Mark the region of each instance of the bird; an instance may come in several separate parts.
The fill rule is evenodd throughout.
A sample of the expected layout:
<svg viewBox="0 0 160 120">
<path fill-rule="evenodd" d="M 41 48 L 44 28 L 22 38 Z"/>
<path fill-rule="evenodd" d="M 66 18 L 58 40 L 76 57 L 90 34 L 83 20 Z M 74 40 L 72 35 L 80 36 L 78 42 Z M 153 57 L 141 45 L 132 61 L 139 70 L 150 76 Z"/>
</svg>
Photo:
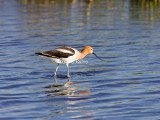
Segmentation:
<svg viewBox="0 0 160 120">
<path fill-rule="evenodd" d="M 54 73 L 54 77 L 56 77 L 56 74 L 60 65 L 61 64 L 65 64 L 67 68 L 67 77 L 70 78 L 69 69 L 69 63 L 71 63 L 77 60 L 79 60 L 83 59 L 86 55 L 91 54 L 95 55 L 96 57 L 102 61 L 105 61 L 99 57 L 93 52 L 93 48 L 91 46 L 87 46 L 83 47 L 83 50 L 82 48 L 81 52 L 74 48 L 66 46 L 60 46 L 62 47 L 58 47 L 52 50 L 39 52 L 35 53 L 36 54 L 43 58 L 45 58 L 51 60 L 53 62 L 58 63 L 58 64 Z"/>
</svg>

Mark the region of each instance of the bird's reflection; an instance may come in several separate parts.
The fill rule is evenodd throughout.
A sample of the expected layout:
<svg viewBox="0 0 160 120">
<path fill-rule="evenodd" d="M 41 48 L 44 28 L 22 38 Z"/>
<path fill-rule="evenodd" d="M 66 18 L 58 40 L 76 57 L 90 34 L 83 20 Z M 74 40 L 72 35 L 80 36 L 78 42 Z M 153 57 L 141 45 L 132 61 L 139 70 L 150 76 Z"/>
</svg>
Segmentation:
<svg viewBox="0 0 160 120">
<path fill-rule="evenodd" d="M 49 96 L 55 95 L 53 96 L 57 95 L 55 96 L 70 95 L 75 95 L 86 94 L 90 93 L 90 91 L 85 89 L 81 90 L 83 89 L 80 89 L 80 86 L 76 86 L 76 87 L 72 84 L 76 84 L 79 82 L 71 82 L 69 78 L 68 77 L 68 81 L 64 84 L 58 83 L 59 82 L 55 81 L 55 83 L 46 87 L 45 88 L 49 89 L 43 92 L 47 93 L 48 97 Z M 55 80 L 57 79 L 53 79 Z"/>
<path fill-rule="evenodd" d="M 73 80 L 68 79 L 70 80 L 65 83 L 60 83 L 58 82 L 51 85 L 45 87 L 44 89 L 45 89 L 44 93 L 46 94 L 46 99 L 47 97 L 46 103 L 50 109 L 50 112 L 48 116 L 57 116 L 61 114 L 65 114 L 76 113 L 72 115 L 71 114 L 70 118 L 76 118 L 88 116 L 90 113 L 85 110 L 90 108 L 90 106 L 88 105 L 79 104 L 81 103 L 85 103 L 91 100 L 90 99 L 88 96 L 88 95 L 90 92 L 90 91 L 86 89 L 82 89 L 82 87 L 80 83 L 76 81 L 77 82 L 72 82 Z M 77 113 L 81 113 L 81 115 L 77 115 Z M 56 80 L 59 81 L 61 80 Z"/>
</svg>

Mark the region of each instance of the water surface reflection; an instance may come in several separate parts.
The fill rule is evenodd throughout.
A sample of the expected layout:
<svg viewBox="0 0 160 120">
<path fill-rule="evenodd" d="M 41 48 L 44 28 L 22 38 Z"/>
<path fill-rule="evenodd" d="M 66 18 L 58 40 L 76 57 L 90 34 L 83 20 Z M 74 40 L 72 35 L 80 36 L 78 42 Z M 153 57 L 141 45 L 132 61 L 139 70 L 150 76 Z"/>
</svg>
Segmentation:
<svg viewBox="0 0 160 120">
<path fill-rule="evenodd" d="M 90 92 L 89 90 L 81 89 L 80 86 L 76 86 L 75 88 L 75 84 L 78 84 L 78 82 L 66 82 L 64 85 L 60 84 L 56 84 L 50 85 L 44 88 L 47 89 L 49 89 L 44 91 L 46 95 L 46 99 L 48 100 L 46 103 L 50 109 L 50 111 L 49 115 L 52 119 L 52 117 L 56 117 L 60 115 L 61 114 L 72 114 L 71 118 L 75 118 L 84 117 L 89 115 L 89 111 L 88 113 L 87 110 L 82 110 L 85 109 L 90 109 L 90 105 L 83 105 L 86 103 L 90 101 L 90 99 L 87 94 L 91 93 Z M 78 106 L 76 105 L 79 104 Z"/>
<path fill-rule="evenodd" d="M 160 65 L 160 35 L 159 0 L 93 0 L 89 4 L 87 0 L 0 0 L 0 77 L 0 100 L 0 110 L 0 119 L 4 120 L 11 119 L 18 119 L 22 120 L 35 119 L 43 119 L 51 120 L 56 119 L 60 120 L 75 119 L 95 119 L 104 120 L 109 119 L 122 120 L 126 119 L 147 120 L 145 119 L 158 120 L 160 117 L 160 106 L 159 101 Z M 34 55 L 36 51 L 49 50 L 62 45 L 70 46 L 80 50 L 86 45 L 92 46 L 97 54 L 108 61 L 105 63 L 99 61 L 89 54 L 84 60 L 88 60 L 88 64 L 72 64 L 70 68 L 70 73 L 72 77 L 70 81 L 66 83 L 67 79 L 65 78 L 66 70 L 62 68 L 58 74 L 57 79 L 58 84 L 54 84 L 53 75 L 56 65 L 51 63 Z"/>
</svg>

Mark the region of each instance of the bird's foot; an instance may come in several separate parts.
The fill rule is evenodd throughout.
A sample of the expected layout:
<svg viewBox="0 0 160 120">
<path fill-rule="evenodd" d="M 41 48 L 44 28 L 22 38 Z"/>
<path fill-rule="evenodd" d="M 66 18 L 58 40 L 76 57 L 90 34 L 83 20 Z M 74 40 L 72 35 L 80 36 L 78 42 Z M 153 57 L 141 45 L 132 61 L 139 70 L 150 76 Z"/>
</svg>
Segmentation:
<svg viewBox="0 0 160 120">
<path fill-rule="evenodd" d="M 55 85 L 57 82 L 56 77 L 56 73 L 55 72 L 54 77 Z"/>
<path fill-rule="evenodd" d="M 71 75 L 67 75 L 68 80 L 69 82 L 71 77 L 69 76 Z"/>
<path fill-rule="evenodd" d="M 54 77 L 56 77 L 56 72 L 54 72 Z"/>
<path fill-rule="evenodd" d="M 72 76 L 68 75 L 66 76 L 69 78 Z"/>
</svg>

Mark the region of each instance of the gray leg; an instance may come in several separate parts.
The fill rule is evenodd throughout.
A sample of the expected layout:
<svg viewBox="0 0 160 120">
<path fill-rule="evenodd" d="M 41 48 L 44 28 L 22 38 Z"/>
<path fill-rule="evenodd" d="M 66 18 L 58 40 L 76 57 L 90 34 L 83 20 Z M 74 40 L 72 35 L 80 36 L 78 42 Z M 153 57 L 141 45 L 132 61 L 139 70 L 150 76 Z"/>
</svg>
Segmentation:
<svg viewBox="0 0 160 120">
<path fill-rule="evenodd" d="M 69 64 L 66 64 L 67 68 L 67 77 L 70 78 L 69 71 Z"/>
<path fill-rule="evenodd" d="M 56 73 L 58 69 L 60 64 L 58 64 L 56 68 L 56 71 L 54 73 L 54 77 L 56 77 Z"/>
</svg>

